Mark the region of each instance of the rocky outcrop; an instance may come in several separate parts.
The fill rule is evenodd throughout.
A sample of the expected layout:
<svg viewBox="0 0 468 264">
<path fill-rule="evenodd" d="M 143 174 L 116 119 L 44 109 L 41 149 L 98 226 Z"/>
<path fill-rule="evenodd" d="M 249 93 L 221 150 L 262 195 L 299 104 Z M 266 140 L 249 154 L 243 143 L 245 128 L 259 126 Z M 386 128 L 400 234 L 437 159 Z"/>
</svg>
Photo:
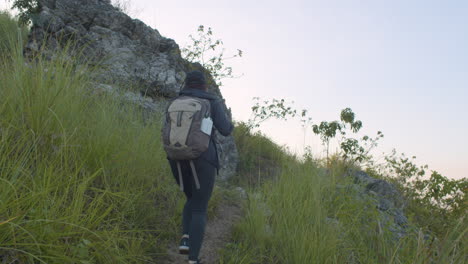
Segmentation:
<svg viewBox="0 0 468 264">
<path fill-rule="evenodd" d="M 139 20 L 133 19 L 116 9 L 107 0 L 38 0 L 41 7 L 39 15 L 34 17 L 31 39 L 26 48 L 26 53 L 33 53 L 41 50 L 43 44 L 47 43 L 47 49 L 53 52 L 67 43 L 73 43 L 73 47 L 87 58 L 100 65 L 103 70 L 98 81 L 123 86 L 136 86 L 143 93 L 150 96 L 173 96 L 177 94 L 185 76 L 185 72 L 191 67 L 195 67 L 181 58 L 178 45 L 171 39 L 162 37 L 158 31 L 151 28 Z"/>
<path fill-rule="evenodd" d="M 366 198 L 371 200 L 379 211 L 384 225 L 389 227 L 389 230 L 394 234 L 397 239 L 405 235 L 407 231 L 408 220 L 404 213 L 405 201 L 403 197 L 396 187 L 387 181 L 371 177 L 366 173 L 362 171 L 354 171 L 350 170 L 346 175 L 353 177 L 356 186 L 364 189 L 361 193 L 367 196 Z"/>
<path fill-rule="evenodd" d="M 186 72 L 197 69 L 206 71 L 200 65 L 188 62 L 182 58 L 179 47 L 174 40 L 164 37 L 156 30 L 146 25 L 141 21 L 130 17 L 111 5 L 110 1 L 106 0 L 39 0 L 40 10 L 39 14 L 34 17 L 29 41 L 25 49 L 25 54 L 31 57 L 39 51 L 48 56 L 54 56 L 55 52 L 68 44 L 73 51 L 82 54 L 81 58 L 85 59 L 88 63 L 95 64 L 100 69 L 93 78 L 95 82 L 99 83 L 100 89 L 104 86 L 111 90 L 117 87 L 134 91 L 139 91 L 139 93 L 127 92 L 128 101 L 133 101 L 148 111 L 161 111 L 164 107 L 164 101 L 178 94 L 183 84 Z M 233 138 L 218 136 L 220 157 L 223 166 L 220 172 L 221 178 L 228 178 L 234 174 L 237 163 L 237 152 Z M 219 88 L 207 72 L 209 90 L 222 98 Z"/>
</svg>

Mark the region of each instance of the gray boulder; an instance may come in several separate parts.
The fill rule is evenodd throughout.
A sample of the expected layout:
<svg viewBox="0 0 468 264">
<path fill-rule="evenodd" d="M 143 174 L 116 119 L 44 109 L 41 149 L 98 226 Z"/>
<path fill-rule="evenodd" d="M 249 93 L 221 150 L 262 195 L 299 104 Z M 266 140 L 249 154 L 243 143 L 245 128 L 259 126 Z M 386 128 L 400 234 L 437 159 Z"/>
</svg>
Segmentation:
<svg viewBox="0 0 468 264">
<path fill-rule="evenodd" d="M 168 97 L 176 95 L 180 89 L 186 72 L 192 68 L 198 67 L 183 60 L 180 55 L 179 47 L 173 40 L 162 37 L 158 31 L 149 27 L 139 20 L 131 18 L 113 7 L 108 1 L 100 0 L 39 0 L 41 11 L 33 20 L 33 25 L 30 40 L 26 47 L 26 55 L 32 55 L 42 49 L 43 43 L 47 43 L 47 48 L 51 55 L 71 41 L 75 50 L 84 55 L 87 60 L 99 65 L 102 70 L 96 79 L 107 84 L 117 84 L 121 86 L 135 86 L 146 95 L 154 97 L 164 96 Z"/>
<path fill-rule="evenodd" d="M 81 58 L 91 65 L 97 65 L 98 69 L 96 76 L 92 76 L 99 90 L 106 85 L 130 91 L 139 91 L 139 94 L 131 93 L 126 94 L 128 101 L 132 101 L 150 111 L 161 111 L 164 100 L 168 100 L 177 95 L 182 87 L 186 72 L 197 69 L 205 72 L 208 78 L 209 90 L 222 98 L 221 92 L 211 76 L 201 65 L 188 62 L 182 58 L 179 47 L 174 40 L 163 37 L 157 30 L 153 29 L 137 19 L 133 19 L 116 8 L 107 0 L 39 0 L 40 10 L 39 14 L 34 17 L 30 37 L 25 49 L 25 56 L 32 57 L 39 52 L 49 57 L 53 57 L 56 52 L 71 43 L 68 47 L 72 52 L 82 54 Z M 238 159 L 237 150 L 232 136 L 226 137 L 218 136 L 219 150 L 222 167 L 220 172 L 221 178 L 226 179 L 234 174 Z"/>
<path fill-rule="evenodd" d="M 404 213 L 405 201 L 402 195 L 394 185 L 384 180 L 374 178 L 362 171 L 349 170 L 346 175 L 354 178 L 355 185 L 359 186 L 363 189 L 362 194 L 375 201 L 375 205 L 379 212 L 383 224 L 388 227 L 390 231 L 394 234 L 395 238 L 400 238 L 407 233 L 408 220 Z"/>
</svg>

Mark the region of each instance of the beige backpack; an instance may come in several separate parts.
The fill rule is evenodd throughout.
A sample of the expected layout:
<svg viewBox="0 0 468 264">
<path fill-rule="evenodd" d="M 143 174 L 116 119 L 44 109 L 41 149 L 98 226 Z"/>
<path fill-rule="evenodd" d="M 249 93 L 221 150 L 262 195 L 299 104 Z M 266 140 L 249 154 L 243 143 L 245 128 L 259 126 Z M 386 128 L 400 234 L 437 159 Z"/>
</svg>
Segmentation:
<svg viewBox="0 0 468 264">
<path fill-rule="evenodd" d="M 166 112 L 166 121 L 163 127 L 162 135 L 164 148 L 169 159 L 177 161 L 177 165 L 181 190 L 183 190 L 183 186 L 180 163 L 179 161 L 185 160 L 190 161 L 190 165 L 193 173 L 197 189 L 199 189 L 199 183 L 193 160 L 197 158 L 208 149 L 212 130 L 213 123 L 211 119 L 211 106 L 209 100 L 190 96 L 182 95 L 173 100 L 169 105 Z"/>
</svg>

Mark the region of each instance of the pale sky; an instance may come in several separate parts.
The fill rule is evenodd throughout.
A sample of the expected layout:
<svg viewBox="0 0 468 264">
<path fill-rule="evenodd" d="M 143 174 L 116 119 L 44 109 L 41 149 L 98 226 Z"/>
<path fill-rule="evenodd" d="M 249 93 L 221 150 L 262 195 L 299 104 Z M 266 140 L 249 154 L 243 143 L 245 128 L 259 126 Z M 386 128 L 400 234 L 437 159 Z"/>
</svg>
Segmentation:
<svg viewBox="0 0 468 264">
<path fill-rule="evenodd" d="M 433 1 L 429 0 L 369 0 L 277 1 L 217 0 L 179 1 L 131 0 L 130 5 L 131 15 L 140 19 L 157 30 L 164 36 L 174 39 L 181 46 L 188 44 L 188 34 L 194 34 L 199 24 L 212 27 L 216 37 L 222 39 L 227 53 L 242 49 L 245 57 L 228 62 L 243 77 L 225 81 L 221 90 L 236 120 L 246 120 L 250 117 L 251 98 L 257 96 L 264 98 L 285 98 L 294 102 L 298 108 L 307 108 L 316 124 L 323 120 L 338 119 L 340 110 L 348 107 L 352 108 L 364 125 L 363 132 L 372 136 L 380 129 L 385 135 L 378 152 L 389 152 L 393 148 L 410 155 L 417 155 L 417 161 L 452 178 L 466 177 L 468 169 L 468 103 L 468 1 L 460 0 Z M 261 127 L 262 131 L 279 143 L 289 146 L 291 150 L 301 152 L 304 146 L 304 133 L 297 122 L 270 122 Z M 310 145 L 315 156 L 323 154 L 319 139 L 308 130 L 305 145 Z M 0 0 L 0 8 L 5 6 L 4 0 Z"/>
</svg>

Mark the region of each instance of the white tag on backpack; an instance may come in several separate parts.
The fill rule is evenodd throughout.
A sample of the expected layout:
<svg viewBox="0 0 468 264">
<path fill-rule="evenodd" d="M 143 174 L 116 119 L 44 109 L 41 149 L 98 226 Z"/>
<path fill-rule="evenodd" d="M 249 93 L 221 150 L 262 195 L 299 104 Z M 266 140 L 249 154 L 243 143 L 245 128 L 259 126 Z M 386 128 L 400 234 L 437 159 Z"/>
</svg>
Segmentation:
<svg viewBox="0 0 468 264">
<path fill-rule="evenodd" d="M 213 124 L 213 123 L 212 119 L 208 117 L 209 118 L 203 118 L 201 124 L 201 131 L 206 134 L 209 135 L 211 135 Z"/>
</svg>

